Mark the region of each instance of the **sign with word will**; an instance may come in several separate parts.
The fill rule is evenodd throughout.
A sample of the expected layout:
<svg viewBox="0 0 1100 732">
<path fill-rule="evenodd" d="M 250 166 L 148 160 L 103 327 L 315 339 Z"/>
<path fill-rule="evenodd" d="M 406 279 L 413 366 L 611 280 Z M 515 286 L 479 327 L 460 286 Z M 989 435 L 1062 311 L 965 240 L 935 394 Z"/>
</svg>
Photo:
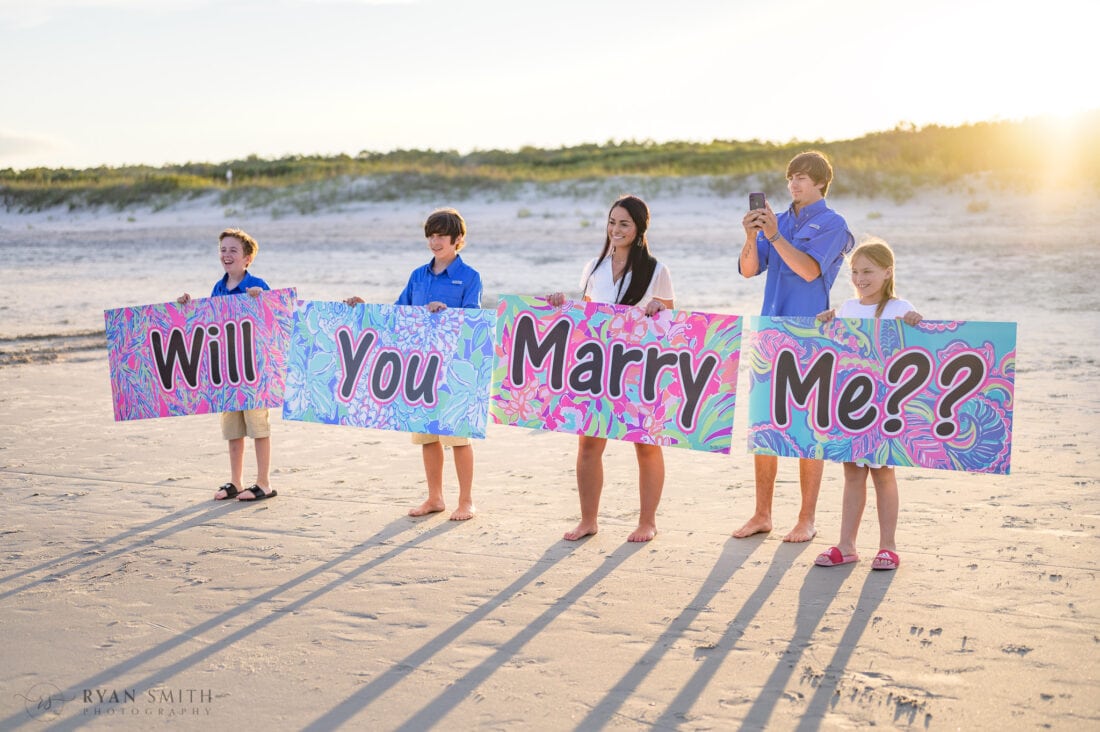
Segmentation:
<svg viewBox="0 0 1100 732">
<path fill-rule="evenodd" d="M 191 300 L 188 304 L 168 303 L 113 309 L 104 313 L 115 421 L 210 413 L 279 406 L 283 400 L 285 362 L 296 298 L 295 289 L 268 290 L 255 297 L 244 294 Z"/>
</svg>

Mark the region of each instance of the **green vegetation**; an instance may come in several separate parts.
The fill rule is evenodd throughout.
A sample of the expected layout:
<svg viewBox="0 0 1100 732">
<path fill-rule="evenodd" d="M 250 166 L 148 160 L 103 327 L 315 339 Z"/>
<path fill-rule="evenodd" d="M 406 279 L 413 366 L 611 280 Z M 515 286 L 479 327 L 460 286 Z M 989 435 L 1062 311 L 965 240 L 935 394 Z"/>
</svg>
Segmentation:
<svg viewBox="0 0 1100 732">
<path fill-rule="evenodd" d="M 920 188 L 955 184 L 979 174 L 1006 188 L 1029 190 L 1051 186 L 1100 184 L 1100 110 L 1060 123 L 1042 118 L 1018 122 L 989 122 L 953 127 L 900 125 L 893 130 L 844 141 L 771 143 L 715 140 L 709 143 L 630 141 L 547 149 L 526 147 L 516 151 L 487 150 L 461 154 L 452 151 L 410 150 L 329 157 L 293 156 L 270 161 L 255 156 L 226 162 L 113 168 L 0 170 L 0 200 L 7 210 L 36 211 L 58 206 L 73 209 L 107 207 L 121 210 L 144 205 L 157 210 L 187 199 L 211 194 L 225 210 L 270 209 L 273 215 L 310 212 L 362 201 L 384 201 L 405 199 L 460 200 L 481 196 L 496 199 L 514 197 L 523 187 L 534 185 L 547 192 L 581 198 L 627 182 L 642 194 L 675 190 L 687 182 L 703 185 L 717 195 L 740 195 L 750 186 L 772 191 L 783 187 L 783 168 L 792 155 L 809 147 L 823 150 L 832 157 L 839 175 L 830 193 L 866 196 L 885 195 L 903 201 Z M 227 183 L 226 170 L 232 170 L 232 186 Z"/>
</svg>

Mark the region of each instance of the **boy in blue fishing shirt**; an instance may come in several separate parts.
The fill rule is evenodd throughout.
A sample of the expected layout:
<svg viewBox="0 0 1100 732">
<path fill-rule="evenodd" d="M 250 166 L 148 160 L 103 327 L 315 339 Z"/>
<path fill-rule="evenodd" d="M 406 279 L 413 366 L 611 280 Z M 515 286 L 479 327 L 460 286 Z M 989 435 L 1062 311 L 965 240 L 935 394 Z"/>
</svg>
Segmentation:
<svg viewBox="0 0 1100 732">
<path fill-rule="evenodd" d="M 455 209 L 447 208 L 434 211 L 424 223 L 424 232 L 433 258 L 428 263 L 413 270 L 404 289 L 396 300 L 397 305 L 424 306 L 433 313 L 449 308 L 481 308 L 482 282 L 478 272 L 464 263 L 458 252 L 465 246 L 466 223 Z M 409 516 L 420 516 L 446 510 L 443 492 L 444 446 L 452 449 L 459 486 L 458 508 L 449 516 L 451 520 L 459 521 L 471 519 L 477 512 L 471 495 L 474 469 L 473 447 L 470 438 L 414 433 L 411 441 L 422 446 L 422 455 L 428 489 L 428 497 L 421 505 L 409 510 Z M 351 305 L 365 303 L 361 297 L 350 297 L 344 303 Z"/>
<path fill-rule="evenodd" d="M 746 279 L 766 272 L 765 294 L 761 314 L 765 316 L 798 316 L 813 317 L 829 307 L 829 293 L 845 256 L 854 247 L 854 239 L 844 219 L 826 205 L 825 197 L 833 177 L 832 165 L 822 152 L 808 151 L 796 155 L 787 165 L 786 176 L 792 202 L 787 210 L 776 215 L 768 203 L 745 213 L 742 223 L 746 236 L 739 257 L 739 270 Z M 732 535 L 741 538 L 772 531 L 772 501 L 778 465 L 777 456 L 756 454 L 754 458 L 756 492 L 754 516 Z M 788 542 L 807 542 L 815 536 L 815 511 L 824 465 L 822 460 L 800 458 L 801 505 L 797 524 L 783 539 Z"/>
<path fill-rule="evenodd" d="M 276 496 L 277 492 L 270 487 L 270 429 L 268 408 L 224 412 L 220 415 L 223 438 L 227 440 L 231 472 L 230 481 L 219 487 L 214 496 L 215 500 L 227 500 L 235 497 L 240 501 L 262 500 Z M 211 297 L 246 294 L 254 298 L 270 288 L 265 281 L 249 273 L 248 269 L 258 252 L 258 242 L 241 229 L 229 228 L 219 234 L 219 259 L 226 274 L 213 286 Z M 249 488 L 242 490 L 243 478 L 243 459 L 246 437 L 253 437 L 257 468 L 256 482 Z M 191 301 L 191 295 L 185 293 L 176 300 L 182 305 Z"/>
</svg>

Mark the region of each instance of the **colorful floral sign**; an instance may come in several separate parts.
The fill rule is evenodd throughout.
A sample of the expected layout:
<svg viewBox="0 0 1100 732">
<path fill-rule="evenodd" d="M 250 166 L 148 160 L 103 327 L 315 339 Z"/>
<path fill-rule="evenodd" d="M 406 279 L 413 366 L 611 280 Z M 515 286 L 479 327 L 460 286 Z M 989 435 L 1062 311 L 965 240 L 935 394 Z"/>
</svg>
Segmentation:
<svg viewBox="0 0 1100 732">
<path fill-rule="evenodd" d="M 221 412 L 279 406 L 283 400 L 285 361 L 296 297 L 294 288 L 264 292 L 258 297 L 236 295 L 193 300 L 183 306 L 174 302 L 109 310 L 104 313 L 115 421 Z"/>
<path fill-rule="evenodd" d="M 672 310 L 648 318 L 641 308 L 595 303 L 570 303 L 554 308 L 545 299 L 503 295 L 497 310 L 497 357 L 490 410 L 495 421 L 502 424 L 724 453 L 730 449 L 741 333 L 741 317 Z"/>
<path fill-rule="evenodd" d="M 484 438 L 488 412 L 489 384 L 492 373 L 495 315 L 487 310 L 451 308 L 432 314 L 426 308 L 389 305 L 347 305 L 329 302 L 304 302 L 298 312 L 292 333 L 283 414 L 284 419 L 382 429 Z"/>
<path fill-rule="evenodd" d="M 822 325 L 811 318 L 753 318 L 754 334 L 746 351 L 751 377 L 749 404 L 749 450 L 754 453 L 842 461 L 864 460 L 876 464 L 1008 474 L 1010 465 L 1016 330 L 1015 323 L 926 321 L 911 327 L 896 319 L 838 319 Z"/>
</svg>

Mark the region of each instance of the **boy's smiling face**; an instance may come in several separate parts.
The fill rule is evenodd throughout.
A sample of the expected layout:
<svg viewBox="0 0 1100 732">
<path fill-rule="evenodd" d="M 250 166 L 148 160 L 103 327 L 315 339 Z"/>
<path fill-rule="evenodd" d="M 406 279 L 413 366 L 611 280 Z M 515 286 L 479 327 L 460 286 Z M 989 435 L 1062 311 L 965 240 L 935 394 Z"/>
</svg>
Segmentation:
<svg viewBox="0 0 1100 732">
<path fill-rule="evenodd" d="M 461 243 L 463 237 L 459 237 L 453 238 L 449 235 L 438 233 L 433 233 L 427 237 L 427 243 L 436 260 L 447 261 L 454 259 L 457 253 L 456 247 Z"/>
<path fill-rule="evenodd" d="M 219 244 L 219 255 L 224 269 L 231 279 L 236 280 L 242 279 L 246 270 L 253 260 L 254 255 L 245 255 L 244 245 L 240 239 L 232 236 L 225 236 Z"/>
</svg>

